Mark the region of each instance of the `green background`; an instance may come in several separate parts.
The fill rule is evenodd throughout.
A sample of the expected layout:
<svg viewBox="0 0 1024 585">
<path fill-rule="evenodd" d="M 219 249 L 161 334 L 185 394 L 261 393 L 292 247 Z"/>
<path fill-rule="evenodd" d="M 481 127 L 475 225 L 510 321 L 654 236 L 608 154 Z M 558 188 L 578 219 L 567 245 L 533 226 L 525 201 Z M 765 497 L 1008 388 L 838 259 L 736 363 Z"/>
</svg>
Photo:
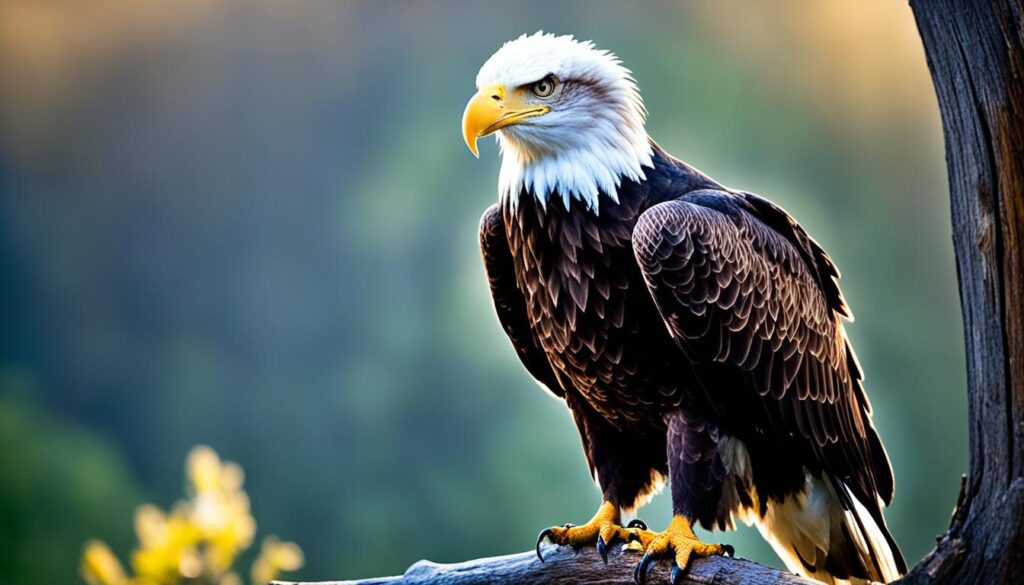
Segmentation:
<svg viewBox="0 0 1024 585">
<path fill-rule="evenodd" d="M 493 316 L 477 247 L 476 222 L 495 197 L 499 155 L 489 139 L 475 161 L 460 139 L 460 117 L 479 66 L 504 40 L 539 29 L 572 33 L 616 52 L 636 74 L 650 112 L 649 131 L 666 149 L 729 185 L 763 194 L 788 209 L 828 249 L 844 273 L 843 288 L 858 320 L 848 328 L 866 373 L 876 421 L 897 471 L 896 499 L 887 516 L 910 561 L 921 558 L 947 523 L 966 461 L 964 363 L 939 118 L 910 8 L 893 2 L 668 3 L 554 2 L 154 2 L 6 0 L 0 7 L 0 493 L 0 576 L 9 584 L 72 583 L 82 543 L 91 536 L 107 540 L 124 559 L 130 551 L 133 507 L 146 500 L 167 507 L 181 494 L 184 455 L 201 442 L 244 466 L 259 531 L 299 542 L 308 556 L 302 578 L 323 579 L 397 573 L 419 558 L 447 561 L 526 550 L 541 527 L 587 519 L 598 503 L 569 413 L 528 379 Z M 743 556 L 780 565 L 755 530 L 721 536 Z M 655 528 L 669 520 L 669 498 L 664 494 L 640 514 Z"/>
</svg>

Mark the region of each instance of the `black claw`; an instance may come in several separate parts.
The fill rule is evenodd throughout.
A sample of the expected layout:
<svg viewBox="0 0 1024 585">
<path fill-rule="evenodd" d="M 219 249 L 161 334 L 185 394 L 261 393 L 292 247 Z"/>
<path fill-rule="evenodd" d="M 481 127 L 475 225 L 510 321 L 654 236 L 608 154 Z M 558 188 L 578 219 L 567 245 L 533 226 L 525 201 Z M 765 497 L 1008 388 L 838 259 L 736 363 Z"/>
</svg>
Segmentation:
<svg viewBox="0 0 1024 585">
<path fill-rule="evenodd" d="M 647 530 L 648 528 L 645 522 L 639 519 L 633 519 L 628 523 L 627 528 L 638 528 L 642 530 Z"/>
<path fill-rule="evenodd" d="M 634 572 L 634 581 L 640 585 L 645 585 L 647 574 L 649 571 L 650 566 L 653 562 L 653 557 L 651 553 L 645 553 L 641 560 L 637 565 Z"/>
<path fill-rule="evenodd" d="M 543 563 L 544 561 L 541 550 L 541 545 L 545 539 L 551 537 L 553 533 L 551 529 L 548 528 L 541 531 L 537 539 L 535 548 L 538 559 Z"/>
<path fill-rule="evenodd" d="M 567 523 L 563 525 L 563 528 L 567 529 L 575 527 L 575 525 L 570 523 Z"/>
<path fill-rule="evenodd" d="M 607 565 L 608 561 L 608 553 L 606 544 L 603 538 L 599 535 L 597 539 L 596 546 L 598 552 L 605 564 Z"/>
<path fill-rule="evenodd" d="M 733 546 L 729 544 L 724 544 L 723 546 L 723 550 L 726 556 L 733 557 L 735 556 L 735 550 Z"/>
<path fill-rule="evenodd" d="M 627 544 L 633 542 L 639 542 L 642 540 L 641 539 L 638 533 L 634 532 L 630 532 L 626 540 Z"/>
<path fill-rule="evenodd" d="M 680 582 L 681 584 L 683 572 L 678 565 L 673 565 L 671 573 L 671 583 L 674 585 L 679 585 Z"/>
</svg>

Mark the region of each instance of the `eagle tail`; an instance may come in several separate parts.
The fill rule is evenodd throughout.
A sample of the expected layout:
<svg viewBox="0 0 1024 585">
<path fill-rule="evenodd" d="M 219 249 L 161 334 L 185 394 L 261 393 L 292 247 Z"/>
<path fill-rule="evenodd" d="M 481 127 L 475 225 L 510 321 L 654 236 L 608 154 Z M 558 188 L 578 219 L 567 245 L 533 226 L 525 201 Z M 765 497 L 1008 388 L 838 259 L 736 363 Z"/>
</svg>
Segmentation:
<svg viewBox="0 0 1024 585">
<path fill-rule="evenodd" d="M 889 531 L 881 512 L 881 505 L 878 500 L 864 504 L 842 481 L 833 478 L 830 486 L 841 506 L 841 520 L 838 524 L 838 534 L 832 537 L 838 541 L 830 549 L 830 556 L 843 561 L 849 566 L 851 575 L 863 575 L 872 581 L 891 582 L 901 577 L 907 570 L 906 563 L 898 546 Z"/>
<path fill-rule="evenodd" d="M 898 579 L 906 570 L 905 562 L 882 517 L 878 502 L 871 506 L 877 513 L 873 515 L 842 481 L 824 474 L 821 478 L 809 475 L 806 490 L 779 502 L 769 502 L 764 515 L 754 521 L 762 534 L 791 571 L 825 583 L 851 583 L 888 582 Z"/>
</svg>

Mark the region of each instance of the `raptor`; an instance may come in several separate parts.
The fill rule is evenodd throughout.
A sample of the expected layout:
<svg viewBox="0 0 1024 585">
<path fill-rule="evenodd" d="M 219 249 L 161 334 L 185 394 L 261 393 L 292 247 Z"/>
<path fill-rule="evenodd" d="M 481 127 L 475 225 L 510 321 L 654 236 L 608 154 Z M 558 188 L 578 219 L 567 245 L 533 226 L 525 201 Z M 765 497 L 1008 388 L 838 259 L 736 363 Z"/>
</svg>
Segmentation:
<svg viewBox="0 0 1024 585">
<path fill-rule="evenodd" d="M 738 521 L 756 525 L 791 571 L 825 582 L 891 581 L 906 571 L 905 562 L 885 523 L 882 508 L 892 500 L 894 485 L 890 463 L 873 423 L 860 367 L 842 324 L 851 314 L 837 284 L 839 273 L 829 256 L 785 210 L 760 196 L 726 187 L 662 150 L 647 134 L 645 108 L 634 77 L 613 54 L 567 36 L 538 33 L 506 42 L 481 68 L 463 119 L 464 138 L 475 155 L 478 138 L 496 133 L 502 155 L 497 202 L 484 213 L 479 231 L 482 254 L 498 319 L 528 372 L 570 409 L 604 502 L 589 523 L 546 528 L 538 540 L 538 556 L 544 540 L 577 546 L 594 544 L 603 557 L 614 541 L 638 541 L 645 552 L 635 571 L 642 583 L 655 558 L 674 559 L 673 579 L 678 579 L 692 557 L 727 553 L 731 546 L 700 541 L 691 528 L 729 529 Z M 622 525 L 622 514 L 642 505 L 668 481 L 675 515 L 664 532 L 652 532 L 641 524 Z"/>
</svg>

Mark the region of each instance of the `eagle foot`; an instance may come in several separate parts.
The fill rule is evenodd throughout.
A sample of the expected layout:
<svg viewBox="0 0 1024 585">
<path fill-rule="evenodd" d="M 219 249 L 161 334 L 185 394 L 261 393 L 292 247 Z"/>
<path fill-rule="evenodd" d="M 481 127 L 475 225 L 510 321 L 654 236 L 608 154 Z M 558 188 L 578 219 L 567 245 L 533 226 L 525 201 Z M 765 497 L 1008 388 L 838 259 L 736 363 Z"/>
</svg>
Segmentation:
<svg viewBox="0 0 1024 585">
<path fill-rule="evenodd" d="M 670 579 L 674 585 L 679 583 L 692 557 L 707 557 L 713 555 L 734 555 L 734 548 L 727 544 L 711 544 L 700 541 L 694 533 L 689 521 L 684 516 L 676 515 L 664 532 L 658 533 L 643 530 L 639 534 L 645 552 L 634 572 L 634 580 L 640 585 L 645 585 L 647 574 L 657 559 L 672 556 L 674 563 Z"/>
<path fill-rule="evenodd" d="M 639 541 L 641 537 L 637 528 L 628 529 L 620 526 L 621 516 L 618 507 L 608 502 L 603 502 L 594 517 L 585 524 L 580 526 L 568 524 L 561 527 L 557 526 L 545 529 L 539 534 L 536 544 L 536 553 L 539 560 L 544 563 L 541 546 L 546 539 L 558 545 L 570 545 L 576 548 L 593 543 L 603 560 L 607 564 L 608 546 L 617 540 L 625 542 Z"/>
<path fill-rule="evenodd" d="M 635 518 L 628 523 L 626 527 L 629 528 L 636 528 L 642 531 L 647 531 L 648 527 L 644 521 Z"/>
</svg>

